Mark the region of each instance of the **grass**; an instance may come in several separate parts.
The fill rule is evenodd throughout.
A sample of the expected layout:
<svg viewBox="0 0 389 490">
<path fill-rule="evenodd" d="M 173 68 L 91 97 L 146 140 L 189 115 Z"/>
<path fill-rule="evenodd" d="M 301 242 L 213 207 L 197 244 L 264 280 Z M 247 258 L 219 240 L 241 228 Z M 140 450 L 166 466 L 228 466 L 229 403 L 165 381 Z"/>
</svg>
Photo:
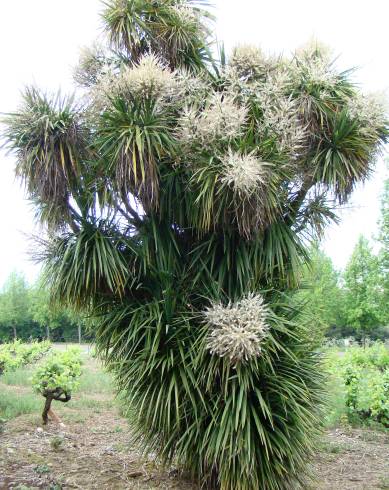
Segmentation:
<svg viewBox="0 0 389 490">
<path fill-rule="evenodd" d="M 0 389 L 1 393 L 0 402 L 0 418 L 3 418 L 7 420 L 11 419 L 23 414 L 37 413 L 42 410 L 42 403 L 41 398 L 31 393 L 22 392 L 8 389 L 0 384 Z"/>
<path fill-rule="evenodd" d="M 331 376 L 327 384 L 328 398 L 328 410 L 324 422 L 325 427 L 330 429 L 344 424 L 347 420 L 347 413 L 345 401 L 345 395 L 344 388 L 342 380 L 339 376 Z"/>
<path fill-rule="evenodd" d="M 83 373 L 80 379 L 80 383 L 78 391 L 82 393 L 112 393 L 112 377 L 107 373 L 103 371 L 99 370 L 90 370 L 86 364 L 86 369 L 83 370 Z"/>
<path fill-rule="evenodd" d="M 19 368 L 14 371 L 10 371 L 6 372 L 2 375 L 0 379 L 0 383 L 13 386 L 31 386 L 31 378 L 34 368 L 33 364 L 28 366 L 24 366 Z"/>
<path fill-rule="evenodd" d="M 383 490 L 389 490 L 389 477 L 382 477 L 380 480 L 380 486 L 379 488 Z"/>
<path fill-rule="evenodd" d="M 352 450 L 352 446 L 350 444 L 344 443 L 340 443 L 329 441 L 325 439 L 323 439 L 318 446 L 318 450 L 321 452 L 331 454 L 341 454 L 349 451 Z"/>
</svg>

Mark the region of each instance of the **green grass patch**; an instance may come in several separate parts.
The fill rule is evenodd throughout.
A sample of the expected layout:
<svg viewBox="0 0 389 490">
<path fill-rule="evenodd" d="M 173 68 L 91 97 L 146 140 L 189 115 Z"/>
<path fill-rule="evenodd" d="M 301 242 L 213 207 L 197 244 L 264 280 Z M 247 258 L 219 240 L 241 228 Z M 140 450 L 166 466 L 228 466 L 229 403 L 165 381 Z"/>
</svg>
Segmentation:
<svg viewBox="0 0 389 490">
<path fill-rule="evenodd" d="M 8 385 L 17 386 L 31 386 L 31 379 L 33 372 L 35 368 L 32 366 L 25 367 L 21 367 L 13 371 L 6 372 L 2 375 L 0 379 L 1 383 Z"/>
<path fill-rule="evenodd" d="M 343 381 L 339 375 L 332 374 L 327 384 L 328 396 L 328 407 L 325 419 L 324 424 L 326 428 L 333 428 L 348 422 L 347 421 L 347 411 L 345 394 L 344 385 Z"/>
<path fill-rule="evenodd" d="M 333 442 L 324 439 L 319 443 L 318 448 L 320 452 L 330 454 L 341 454 L 352 450 L 352 446 L 350 444 Z"/>
<path fill-rule="evenodd" d="M 111 393 L 113 386 L 113 381 L 112 376 L 102 370 L 89 370 L 87 364 L 84 368 L 83 373 L 80 379 L 79 388 L 79 392 L 86 393 L 93 393 L 97 394 L 102 393 Z"/>
<path fill-rule="evenodd" d="M 8 420 L 24 414 L 29 414 L 42 411 L 43 399 L 32 393 L 19 393 L 4 387 L 0 387 L 1 392 L 0 403 L 0 417 Z"/>
</svg>

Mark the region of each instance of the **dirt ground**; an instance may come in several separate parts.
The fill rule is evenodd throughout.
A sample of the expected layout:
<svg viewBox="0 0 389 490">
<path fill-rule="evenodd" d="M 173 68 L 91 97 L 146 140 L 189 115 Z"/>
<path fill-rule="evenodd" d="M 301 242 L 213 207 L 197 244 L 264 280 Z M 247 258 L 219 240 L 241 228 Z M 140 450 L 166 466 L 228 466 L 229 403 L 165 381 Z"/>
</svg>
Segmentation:
<svg viewBox="0 0 389 490">
<path fill-rule="evenodd" d="M 312 487 L 321 490 L 356 490 L 389 489 L 389 433 L 380 432 L 363 429 L 338 429 L 326 432 L 321 449 L 318 453 L 314 469 L 318 478 L 317 485 Z"/>
<path fill-rule="evenodd" d="M 128 446 L 129 430 L 126 421 L 117 415 L 109 413 L 93 414 L 89 420 L 85 421 L 66 423 L 65 428 L 51 424 L 46 427 L 33 427 L 31 417 L 21 416 L 7 423 L 4 432 L 0 437 L 0 489 L 46 489 L 50 490 L 71 489 L 157 489 L 193 489 L 193 486 L 177 479 L 173 472 L 162 471 L 153 461 L 143 458 L 132 448 Z"/>
<path fill-rule="evenodd" d="M 30 416 L 21 416 L 9 422 L 0 438 L 0 489 L 46 489 L 50 490 L 71 489 L 162 489 L 195 490 L 196 486 L 177 477 L 173 468 L 170 472 L 159 467 L 150 459 L 142 458 L 135 449 L 128 446 L 129 428 L 124 419 L 110 412 L 91 415 L 88 421 L 73 421 L 61 427 L 52 424 L 42 429 Z M 338 429 L 327 433 L 317 459 L 315 466 L 318 481 L 310 488 L 320 490 L 338 490 L 389 489 L 389 435 L 381 433 L 363 430 L 342 430 Z"/>
<path fill-rule="evenodd" d="M 58 490 L 76 489 L 91 490 L 161 489 L 194 490 L 199 487 L 178 476 L 176 468 L 162 469 L 151 456 L 145 458 L 129 443 L 131 429 L 126 420 L 120 415 L 117 404 L 113 403 L 113 390 L 109 388 L 76 394 L 73 404 L 57 404 L 55 408 L 66 426 L 51 424 L 42 427 L 39 413 L 20 415 L 8 421 L 3 427 L 0 423 L 0 490 L 30 490 L 35 489 Z M 389 489 L 389 432 L 344 428 L 327 431 L 320 444 L 313 469 L 316 474 L 316 480 L 308 490 L 356 490 Z M 0 397 L 2 389 L 13 390 L 17 397 L 26 397 L 32 388 L 28 385 L 0 386 Z M 91 380 L 101 380 L 100 368 L 96 361 L 88 358 L 85 365 L 90 375 L 98 377 Z"/>
</svg>

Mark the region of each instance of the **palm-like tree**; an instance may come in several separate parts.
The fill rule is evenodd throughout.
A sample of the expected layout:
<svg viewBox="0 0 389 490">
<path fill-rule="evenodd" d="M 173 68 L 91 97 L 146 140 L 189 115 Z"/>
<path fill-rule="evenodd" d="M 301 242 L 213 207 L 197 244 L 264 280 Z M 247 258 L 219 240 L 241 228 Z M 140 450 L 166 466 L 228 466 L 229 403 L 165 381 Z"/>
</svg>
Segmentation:
<svg viewBox="0 0 389 490">
<path fill-rule="evenodd" d="M 287 294 L 297 285 L 309 238 L 319 236 L 327 223 L 336 220 L 336 205 L 346 201 L 357 183 L 367 178 L 389 129 L 380 103 L 360 94 L 349 79 L 349 73 L 338 73 L 322 49 L 309 47 L 289 59 L 269 59 L 259 49 L 247 46 L 235 49 L 228 62 L 223 51 L 220 62 L 211 55 L 210 17 L 203 4 L 173 0 L 108 0 L 102 17 L 108 36 L 108 49 L 88 50 L 77 70 L 77 80 L 85 83 L 84 105 L 77 107 L 71 99 L 51 98 L 34 89 L 26 90 L 21 110 L 6 117 L 8 145 L 17 155 L 17 169 L 42 220 L 48 225 L 48 235 L 41 242 L 39 257 L 43 261 L 53 300 L 87 310 L 93 319 L 99 353 L 117 377 L 119 388 L 127 399 L 135 432 L 142 444 L 168 462 L 175 460 L 202 484 L 227 490 L 298 488 L 304 484 L 306 466 L 318 428 L 322 401 L 321 376 L 311 329 Z"/>
</svg>

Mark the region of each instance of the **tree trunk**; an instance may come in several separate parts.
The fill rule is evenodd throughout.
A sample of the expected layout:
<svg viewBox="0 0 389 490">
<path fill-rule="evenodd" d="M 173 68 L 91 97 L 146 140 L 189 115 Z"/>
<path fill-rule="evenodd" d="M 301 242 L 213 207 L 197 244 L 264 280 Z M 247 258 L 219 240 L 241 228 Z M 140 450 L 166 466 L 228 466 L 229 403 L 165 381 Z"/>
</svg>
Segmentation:
<svg viewBox="0 0 389 490">
<path fill-rule="evenodd" d="M 13 332 L 14 340 L 17 340 L 17 330 L 15 325 L 13 325 Z"/>
<path fill-rule="evenodd" d="M 49 326 L 46 326 L 46 336 L 47 340 L 50 340 L 50 331 Z"/>
<path fill-rule="evenodd" d="M 81 324 L 78 324 L 78 339 L 80 345 L 82 341 L 82 329 Z"/>
<path fill-rule="evenodd" d="M 48 413 L 51 407 L 52 399 L 53 401 L 53 395 L 51 394 L 47 394 L 45 402 L 44 409 L 42 415 L 43 423 L 45 426 L 48 422 Z"/>
</svg>

